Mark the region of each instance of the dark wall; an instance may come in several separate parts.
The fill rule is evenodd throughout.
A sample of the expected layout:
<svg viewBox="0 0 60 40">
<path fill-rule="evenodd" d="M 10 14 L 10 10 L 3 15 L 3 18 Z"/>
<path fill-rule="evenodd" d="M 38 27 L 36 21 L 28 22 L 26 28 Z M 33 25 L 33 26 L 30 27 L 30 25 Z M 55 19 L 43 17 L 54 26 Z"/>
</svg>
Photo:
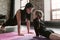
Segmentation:
<svg viewBox="0 0 60 40">
<path fill-rule="evenodd" d="M 10 11 L 9 18 L 13 18 L 14 12 L 14 1 L 16 0 L 11 0 L 10 9 Z"/>
<path fill-rule="evenodd" d="M 45 26 L 48 27 L 56 28 L 60 28 L 60 22 L 50 21 L 45 21 Z"/>
</svg>

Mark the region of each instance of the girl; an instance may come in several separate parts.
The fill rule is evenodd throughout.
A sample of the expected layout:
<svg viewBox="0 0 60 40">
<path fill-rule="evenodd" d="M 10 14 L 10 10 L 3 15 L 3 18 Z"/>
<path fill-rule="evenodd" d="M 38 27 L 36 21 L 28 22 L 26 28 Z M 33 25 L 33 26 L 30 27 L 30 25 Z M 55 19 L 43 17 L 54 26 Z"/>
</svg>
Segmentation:
<svg viewBox="0 0 60 40">
<path fill-rule="evenodd" d="M 52 40 L 60 40 L 60 34 L 58 34 L 51 30 L 46 29 L 44 22 L 41 20 L 42 14 L 42 12 L 38 10 L 36 10 L 34 11 L 35 17 L 33 20 L 33 24 L 36 35 L 36 36 L 40 37 L 38 36 L 40 35 L 44 36 Z"/>
</svg>

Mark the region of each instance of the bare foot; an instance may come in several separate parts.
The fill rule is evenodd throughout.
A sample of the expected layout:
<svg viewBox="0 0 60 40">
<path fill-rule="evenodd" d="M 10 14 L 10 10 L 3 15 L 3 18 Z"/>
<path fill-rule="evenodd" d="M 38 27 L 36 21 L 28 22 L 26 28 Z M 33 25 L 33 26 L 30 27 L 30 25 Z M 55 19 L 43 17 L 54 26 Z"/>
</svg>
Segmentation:
<svg viewBox="0 0 60 40">
<path fill-rule="evenodd" d="M 6 29 L 0 29 L 0 33 L 5 33 L 6 31 Z"/>
<path fill-rule="evenodd" d="M 6 31 L 6 29 L 4 28 L 0 28 L 1 31 Z"/>
</svg>

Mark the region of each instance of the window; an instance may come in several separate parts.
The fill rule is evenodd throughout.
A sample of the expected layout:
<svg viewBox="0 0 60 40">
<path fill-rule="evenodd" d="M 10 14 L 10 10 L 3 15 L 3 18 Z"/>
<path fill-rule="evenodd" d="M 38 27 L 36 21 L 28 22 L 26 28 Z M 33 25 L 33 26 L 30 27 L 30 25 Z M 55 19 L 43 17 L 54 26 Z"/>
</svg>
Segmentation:
<svg viewBox="0 0 60 40">
<path fill-rule="evenodd" d="M 28 1 L 30 0 L 21 0 L 20 3 L 20 8 L 23 9 L 25 8 L 26 3 L 30 2 Z"/>
<path fill-rule="evenodd" d="M 52 8 L 52 20 L 59 19 L 60 19 L 60 0 L 51 0 L 52 4 L 51 2 L 52 6 L 51 4 Z"/>
</svg>

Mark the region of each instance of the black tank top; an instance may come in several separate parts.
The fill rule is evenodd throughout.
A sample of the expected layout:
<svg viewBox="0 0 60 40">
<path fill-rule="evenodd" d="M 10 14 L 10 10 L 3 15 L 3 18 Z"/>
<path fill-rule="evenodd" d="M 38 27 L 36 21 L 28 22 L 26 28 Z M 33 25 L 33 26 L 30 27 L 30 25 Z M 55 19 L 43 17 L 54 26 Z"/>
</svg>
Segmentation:
<svg viewBox="0 0 60 40">
<path fill-rule="evenodd" d="M 21 21 L 25 21 L 26 15 L 26 11 L 24 10 L 20 10 L 21 12 Z"/>
<path fill-rule="evenodd" d="M 21 21 L 25 21 L 25 19 L 26 19 L 30 20 L 31 14 L 32 13 L 29 14 L 25 12 L 27 11 L 23 10 L 20 9 L 21 13 Z M 17 21 L 16 16 L 15 14 L 14 18 L 16 22 Z"/>
<path fill-rule="evenodd" d="M 31 16 L 31 12 L 29 15 L 25 10 L 20 10 L 21 12 L 21 20 L 24 21 L 26 20 L 24 19 L 26 19 L 30 20 Z"/>
</svg>

